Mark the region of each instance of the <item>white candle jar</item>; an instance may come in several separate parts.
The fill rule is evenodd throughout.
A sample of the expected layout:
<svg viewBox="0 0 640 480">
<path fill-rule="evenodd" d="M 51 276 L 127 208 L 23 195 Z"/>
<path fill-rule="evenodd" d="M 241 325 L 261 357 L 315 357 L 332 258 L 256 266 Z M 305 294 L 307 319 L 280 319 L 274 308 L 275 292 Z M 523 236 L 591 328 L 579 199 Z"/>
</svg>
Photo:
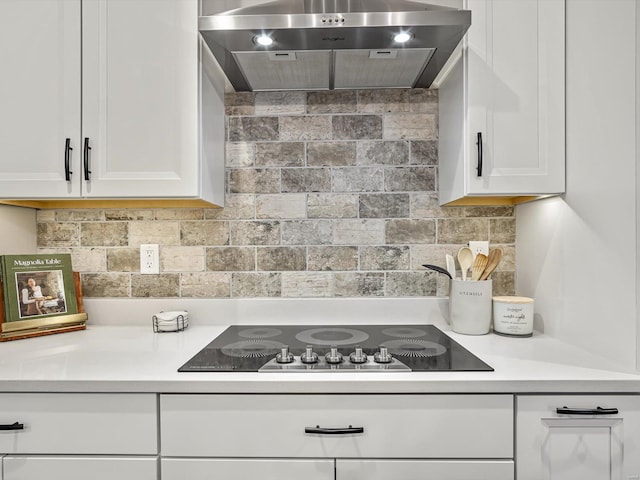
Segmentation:
<svg viewBox="0 0 640 480">
<path fill-rule="evenodd" d="M 514 336 L 531 336 L 533 333 L 534 302 L 532 298 L 519 296 L 497 296 L 493 298 L 493 328 L 495 333 L 503 335 Z"/>
</svg>

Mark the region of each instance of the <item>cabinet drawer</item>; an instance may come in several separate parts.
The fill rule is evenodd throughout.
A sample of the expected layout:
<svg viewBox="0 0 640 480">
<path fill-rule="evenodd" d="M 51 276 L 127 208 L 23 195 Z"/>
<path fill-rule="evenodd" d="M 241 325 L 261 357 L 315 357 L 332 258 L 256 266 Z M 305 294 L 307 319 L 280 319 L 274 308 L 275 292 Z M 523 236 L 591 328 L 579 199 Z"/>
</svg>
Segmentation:
<svg viewBox="0 0 640 480">
<path fill-rule="evenodd" d="M 442 480 L 458 479 L 473 480 L 514 480 L 514 462 L 510 460 L 493 460 L 489 461 L 467 460 L 440 460 L 436 461 L 404 460 L 338 460 L 336 462 L 336 480 L 383 480 L 396 479 L 429 480 L 435 479 Z"/>
<path fill-rule="evenodd" d="M 322 460 L 312 459 L 189 459 L 163 459 L 161 463 L 162 480 L 203 480 L 220 479 L 229 480 L 266 479 L 333 480 L 334 480 L 334 461 L 327 459 Z"/>
<path fill-rule="evenodd" d="M 157 469 L 157 457 L 142 458 L 122 457 L 28 457 L 6 456 L 2 462 L 4 475 L 3 480 L 45 479 L 54 480 L 90 480 L 157 480 L 158 476 Z"/>
<path fill-rule="evenodd" d="M 25 426 L 20 430 L 0 430 L 0 453 L 11 454 L 157 454 L 157 412 L 155 395 L 117 394 L 0 394 L 0 424 L 9 425 L 17 422 Z"/>
<path fill-rule="evenodd" d="M 161 395 L 161 438 L 163 455 L 177 456 L 252 457 L 311 457 L 444 458 L 513 458 L 513 401 L 511 395 Z M 363 433 L 329 434 L 305 433 L 305 427 L 323 428 L 363 428 Z"/>
</svg>

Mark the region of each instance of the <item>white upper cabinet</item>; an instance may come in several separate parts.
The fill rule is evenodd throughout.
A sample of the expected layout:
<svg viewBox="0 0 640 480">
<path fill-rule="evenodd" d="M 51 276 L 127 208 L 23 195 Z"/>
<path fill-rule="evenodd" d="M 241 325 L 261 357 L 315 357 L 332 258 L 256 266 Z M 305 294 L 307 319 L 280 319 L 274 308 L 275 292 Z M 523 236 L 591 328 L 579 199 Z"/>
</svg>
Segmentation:
<svg viewBox="0 0 640 480">
<path fill-rule="evenodd" d="M 56 0 L 28 1 L 10 0 L 0 3 L 0 25 L 3 44 L 15 46 L 0 52 L 2 62 L 14 75 L 3 75 L 1 99 L 10 107 L 0 112 L 0 124 L 4 133 L 0 145 L 0 197 L 19 199 L 67 198 L 134 199 L 155 198 L 198 199 L 223 204 L 223 176 L 210 178 L 224 167 L 223 119 L 213 148 L 215 154 L 200 156 L 200 88 L 205 82 L 200 80 L 198 18 L 198 0 Z M 220 119 L 224 116 L 223 97 L 221 92 L 206 108 L 216 108 Z M 70 159 L 69 178 L 65 182 L 65 152 Z M 72 150 L 65 151 L 65 142 Z"/>
<path fill-rule="evenodd" d="M 564 193 L 565 184 L 565 46 L 564 42 L 565 20 L 565 0 L 467 0 L 464 7 L 472 11 L 472 24 L 464 40 L 461 59 L 453 66 L 440 87 L 439 174 L 440 204 L 496 203 L 513 203 L 521 197 Z"/>
<path fill-rule="evenodd" d="M 79 196 L 81 184 L 76 181 L 66 182 L 65 171 L 72 180 L 80 175 L 80 157 L 81 61 L 80 29 L 81 25 L 80 0 L 57 1 L 45 0 L 1 0 L 0 5 L 0 63 L 2 70 L 0 77 L 0 196 L 7 198 Z M 69 162 L 65 170 L 65 156 Z"/>
</svg>

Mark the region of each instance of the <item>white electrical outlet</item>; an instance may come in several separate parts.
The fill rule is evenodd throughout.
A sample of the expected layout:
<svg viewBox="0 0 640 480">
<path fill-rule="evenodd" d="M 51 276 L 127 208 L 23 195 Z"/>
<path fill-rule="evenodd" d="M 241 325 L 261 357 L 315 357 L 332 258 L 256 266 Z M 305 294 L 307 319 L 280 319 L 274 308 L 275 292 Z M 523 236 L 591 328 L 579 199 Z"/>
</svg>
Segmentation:
<svg viewBox="0 0 640 480">
<path fill-rule="evenodd" d="M 470 241 L 469 244 L 469 248 L 472 250 L 474 258 L 479 253 L 483 253 L 481 254 L 488 255 L 489 253 L 489 242 L 487 241 Z"/>
<path fill-rule="evenodd" d="M 158 244 L 141 244 L 140 247 L 140 274 L 159 274 L 159 248 Z"/>
</svg>

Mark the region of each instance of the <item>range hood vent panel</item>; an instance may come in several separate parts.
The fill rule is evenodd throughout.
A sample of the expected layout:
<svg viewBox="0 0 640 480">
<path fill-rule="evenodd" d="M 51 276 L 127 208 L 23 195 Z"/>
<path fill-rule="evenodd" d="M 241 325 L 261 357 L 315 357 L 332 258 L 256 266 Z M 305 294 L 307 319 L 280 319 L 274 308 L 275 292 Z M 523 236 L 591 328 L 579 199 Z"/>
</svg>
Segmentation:
<svg viewBox="0 0 640 480">
<path fill-rule="evenodd" d="M 335 52 L 335 89 L 376 88 L 411 88 L 433 54 L 433 49 L 405 49 L 403 50 L 341 50 Z M 383 58 L 388 51 L 389 58 Z"/>
<path fill-rule="evenodd" d="M 200 18 L 199 27 L 202 36 L 236 91 L 345 88 L 429 87 L 471 24 L 471 12 L 399 0 L 279 0 L 256 6 L 242 8 Z M 386 50 L 397 50 L 397 65 L 392 68 L 379 65 L 385 61 L 377 58 L 361 57 L 358 51 Z M 266 52 L 295 52 L 297 59 L 290 61 L 270 61 Z M 267 34 L 274 40 L 270 47 L 259 46 L 254 39 L 261 34 Z M 410 33 L 411 39 L 402 45 L 393 42 L 394 35 L 401 32 Z M 320 65 L 311 65 L 318 60 Z M 328 55 L 318 55 L 322 51 Z"/>
<path fill-rule="evenodd" d="M 299 51 L 295 52 L 234 52 L 234 56 L 240 68 L 252 91 L 295 90 L 328 90 L 330 86 L 331 51 Z M 276 55 L 282 53 L 287 55 L 280 57 Z"/>
</svg>

